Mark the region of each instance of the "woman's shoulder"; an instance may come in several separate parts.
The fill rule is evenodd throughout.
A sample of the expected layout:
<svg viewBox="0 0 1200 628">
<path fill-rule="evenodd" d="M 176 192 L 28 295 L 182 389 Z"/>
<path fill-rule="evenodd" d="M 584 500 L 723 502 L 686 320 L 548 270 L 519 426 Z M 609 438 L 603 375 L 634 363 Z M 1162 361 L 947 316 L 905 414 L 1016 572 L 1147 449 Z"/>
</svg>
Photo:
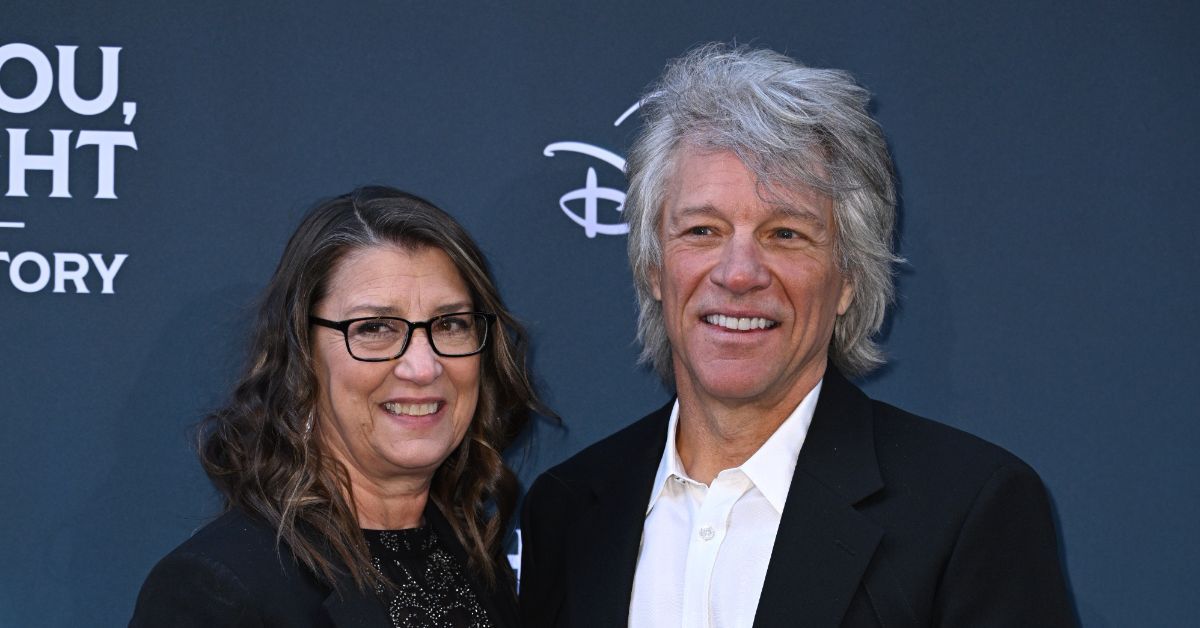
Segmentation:
<svg viewBox="0 0 1200 628">
<path fill-rule="evenodd" d="M 173 550 L 164 560 L 174 557 L 201 556 L 230 563 L 256 562 L 265 553 L 277 553 L 276 532 L 268 523 L 239 509 L 233 509 L 223 514 L 199 529 L 190 537 Z M 280 546 L 285 552 L 287 546 Z"/>
<path fill-rule="evenodd" d="M 172 625 L 256 625 L 260 622 L 273 623 L 269 618 L 284 609 L 297 609 L 311 605 L 319 608 L 328 592 L 307 569 L 302 567 L 284 544 L 276 542 L 276 535 L 271 525 L 239 510 L 231 510 L 206 525 L 168 554 L 152 569 L 139 594 L 131 626 L 160 625 L 160 620 L 172 618 Z"/>
</svg>

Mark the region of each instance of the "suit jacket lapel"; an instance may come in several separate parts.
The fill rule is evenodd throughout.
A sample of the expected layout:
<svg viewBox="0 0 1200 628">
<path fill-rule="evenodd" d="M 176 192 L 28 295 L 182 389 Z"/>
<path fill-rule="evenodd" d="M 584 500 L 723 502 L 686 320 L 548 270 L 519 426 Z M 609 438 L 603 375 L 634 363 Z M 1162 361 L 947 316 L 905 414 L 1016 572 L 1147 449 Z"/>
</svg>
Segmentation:
<svg viewBox="0 0 1200 628">
<path fill-rule="evenodd" d="M 579 602 L 569 610 L 572 626 L 606 628 L 627 625 L 633 583 L 647 507 L 654 477 L 663 451 L 672 402 L 639 422 L 626 436 L 628 445 L 608 476 L 594 478 L 592 506 L 575 533 L 569 550 L 576 558 L 567 562 L 574 567 L 569 576 L 567 599 Z"/>
<path fill-rule="evenodd" d="M 883 487 L 875 455 L 870 401 L 831 366 L 826 373 L 813 421 L 798 460 L 757 609 L 755 628 L 793 626 L 799 621 L 808 627 L 838 627 L 882 535 L 882 530 L 852 506 Z"/>
</svg>

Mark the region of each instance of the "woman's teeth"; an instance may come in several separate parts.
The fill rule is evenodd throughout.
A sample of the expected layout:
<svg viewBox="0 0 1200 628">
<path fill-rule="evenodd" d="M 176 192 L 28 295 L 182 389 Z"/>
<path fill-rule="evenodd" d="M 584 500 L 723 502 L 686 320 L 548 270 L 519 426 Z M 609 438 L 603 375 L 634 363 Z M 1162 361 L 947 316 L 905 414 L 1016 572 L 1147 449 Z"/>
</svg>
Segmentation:
<svg viewBox="0 0 1200 628">
<path fill-rule="evenodd" d="M 436 402 L 416 404 L 408 404 L 402 403 L 388 402 L 383 404 L 384 408 L 390 413 L 398 415 L 421 416 L 430 415 L 437 411 L 438 405 Z"/>
</svg>

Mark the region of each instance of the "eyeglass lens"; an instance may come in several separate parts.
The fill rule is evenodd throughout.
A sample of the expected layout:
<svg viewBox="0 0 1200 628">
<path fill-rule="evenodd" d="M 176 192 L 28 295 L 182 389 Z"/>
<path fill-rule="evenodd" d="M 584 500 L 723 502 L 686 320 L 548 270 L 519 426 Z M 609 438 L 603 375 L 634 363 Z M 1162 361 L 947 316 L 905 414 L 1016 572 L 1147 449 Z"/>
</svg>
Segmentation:
<svg viewBox="0 0 1200 628">
<path fill-rule="evenodd" d="M 435 352 L 448 356 L 467 355 L 480 351 L 486 339 L 487 320 L 483 314 L 461 313 L 435 317 L 424 323 L 410 323 L 396 318 L 377 318 L 353 322 L 346 331 L 347 342 L 352 355 L 358 358 L 372 359 L 393 358 L 403 350 L 413 327 L 425 327 Z"/>
</svg>

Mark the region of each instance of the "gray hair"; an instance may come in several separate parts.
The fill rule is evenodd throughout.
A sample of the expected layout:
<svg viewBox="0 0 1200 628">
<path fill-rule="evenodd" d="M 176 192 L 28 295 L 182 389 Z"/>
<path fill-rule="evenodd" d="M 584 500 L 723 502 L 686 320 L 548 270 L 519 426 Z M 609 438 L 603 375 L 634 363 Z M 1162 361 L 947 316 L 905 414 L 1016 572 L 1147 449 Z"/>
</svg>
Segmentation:
<svg viewBox="0 0 1200 628">
<path fill-rule="evenodd" d="M 662 209 L 681 149 L 731 150 L 761 182 L 793 190 L 806 185 L 833 197 L 836 255 L 840 269 L 853 284 L 853 303 L 836 321 L 829 354 L 834 364 L 850 377 L 864 375 L 884 362 L 882 352 L 872 338 L 880 329 L 894 294 L 893 265 L 904 261 L 893 252 L 896 195 L 891 161 L 882 131 L 867 110 L 870 95 L 845 71 L 810 68 L 774 51 L 709 43 L 671 62 L 641 102 L 642 129 L 631 149 L 627 164 L 629 184 L 624 212 L 629 223 L 628 252 L 639 304 L 638 338 L 642 345 L 641 362 L 651 364 L 667 384 L 673 384 L 671 349 L 665 330 L 661 303 L 652 296 L 650 277 L 663 263 L 659 229 Z"/>
</svg>

